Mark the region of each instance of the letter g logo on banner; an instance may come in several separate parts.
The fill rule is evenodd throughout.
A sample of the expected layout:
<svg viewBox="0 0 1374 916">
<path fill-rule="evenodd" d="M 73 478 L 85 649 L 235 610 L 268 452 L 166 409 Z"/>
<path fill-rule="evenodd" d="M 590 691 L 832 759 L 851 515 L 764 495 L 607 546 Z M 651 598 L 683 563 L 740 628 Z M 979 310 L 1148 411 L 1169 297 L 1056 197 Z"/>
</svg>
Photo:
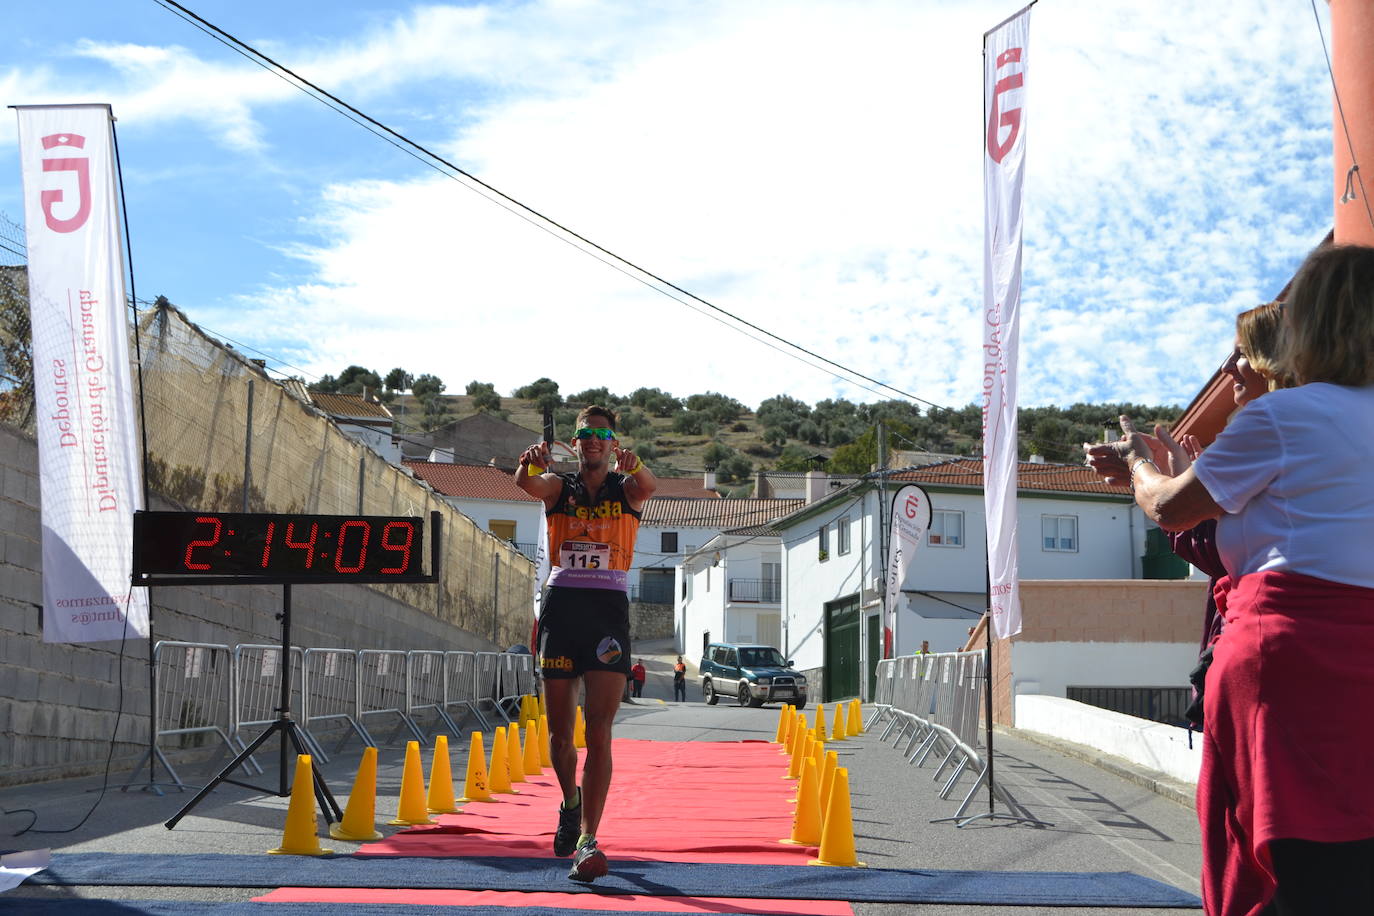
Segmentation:
<svg viewBox="0 0 1374 916">
<path fill-rule="evenodd" d="M 1000 164 L 1005 156 L 1015 144 L 1018 137 L 1021 120 L 1022 110 L 1019 106 L 1002 112 L 1001 107 L 1001 98 L 1004 93 L 1023 87 L 1023 72 L 1017 72 L 999 79 L 995 84 L 987 133 L 987 147 L 990 157 L 996 162 Z M 1022 48 L 1010 48 L 997 57 L 997 71 L 1012 63 L 1020 63 L 1022 56 Z M 1002 127 L 1007 127 L 1009 131 L 1004 141 L 998 143 L 998 135 Z"/>
<path fill-rule="evenodd" d="M 43 172 L 75 171 L 76 175 L 78 201 L 74 215 L 64 219 L 54 215 L 52 206 L 65 200 L 64 191 L 60 189 L 42 190 L 40 198 L 46 225 L 56 233 L 69 233 L 80 229 L 89 217 L 91 209 L 89 158 L 49 158 L 42 160 Z M 45 136 L 40 140 L 45 151 L 57 147 L 70 147 L 84 150 L 85 138 L 76 134 L 67 133 Z"/>
</svg>

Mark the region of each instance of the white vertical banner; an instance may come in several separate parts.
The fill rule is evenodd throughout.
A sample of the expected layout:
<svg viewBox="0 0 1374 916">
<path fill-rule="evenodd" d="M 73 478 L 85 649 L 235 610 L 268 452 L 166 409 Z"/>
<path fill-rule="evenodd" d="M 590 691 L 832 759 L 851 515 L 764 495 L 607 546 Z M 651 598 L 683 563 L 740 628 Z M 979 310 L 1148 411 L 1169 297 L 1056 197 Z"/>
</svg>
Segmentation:
<svg viewBox="0 0 1374 916">
<path fill-rule="evenodd" d="M 924 540 L 932 519 L 932 510 L 928 496 L 920 486 L 910 484 L 899 488 L 893 496 L 885 594 L 884 658 L 895 656 L 898 612 L 902 601 L 901 589 L 919 546 Z"/>
<path fill-rule="evenodd" d="M 27 246 L 41 505 L 44 611 L 43 637 L 46 642 L 91 642 L 148 634 L 147 590 L 131 586 L 133 512 L 142 507 L 137 427 L 128 348 L 128 328 L 113 144 L 113 116 L 108 104 L 17 107 Z"/>
<path fill-rule="evenodd" d="M 984 276 L 982 412 L 987 548 L 993 633 L 1000 639 L 1021 632 L 1017 543 L 1017 385 L 1023 225 L 1022 206 L 1026 124 L 1025 113 L 1030 7 L 1026 7 L 984 36 L 985 141 L 984 148 L 985 203 L 985 265 Z"/>
<path fill-rule="evenodd" d="M 548 578 L 551 572 L 551 561 L 548 536 L 548 529 L 544 506 L 540 500 L 539 510 L 538 534 L 533 587 L 533 614 L 537 621 L 541 611 Z"/>
</svg>

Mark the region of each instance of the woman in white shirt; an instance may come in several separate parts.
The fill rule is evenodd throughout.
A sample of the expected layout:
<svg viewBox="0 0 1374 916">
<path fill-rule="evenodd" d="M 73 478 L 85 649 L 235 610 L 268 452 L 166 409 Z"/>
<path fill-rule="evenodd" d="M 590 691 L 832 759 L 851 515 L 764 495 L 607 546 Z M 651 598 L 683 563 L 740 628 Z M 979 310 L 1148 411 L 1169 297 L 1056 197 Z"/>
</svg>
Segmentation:
<svg viewBox="0 0 1374 916">
<path fill-rule="evenodd" d="M 1295 278 L 1286 302 L 1281 362 L 1299 387 L 1272 392 L 1244 407 L 1190 468 L 1173 478 L 1156 469 L 1146 437 L 1134 434 L 1113 446 L 1130 470 L 1137 503 L 1160 527 L 1175 532 L 1216 516 L 1218 551 L 1230 576 L 1219 585 L 1218 601 L 1227 621 L 1207 676 L 1205 744 L 1197 800 L 1203 840 L 1203 897 L 1211 915 L 1374 913 L 1374 781 L 1368 773 L 1374 754 L 1374 733 L 1365 717 L 1374 706 L 1374 248 L 1329 245 L 1312 252 Z"/>
</svg>

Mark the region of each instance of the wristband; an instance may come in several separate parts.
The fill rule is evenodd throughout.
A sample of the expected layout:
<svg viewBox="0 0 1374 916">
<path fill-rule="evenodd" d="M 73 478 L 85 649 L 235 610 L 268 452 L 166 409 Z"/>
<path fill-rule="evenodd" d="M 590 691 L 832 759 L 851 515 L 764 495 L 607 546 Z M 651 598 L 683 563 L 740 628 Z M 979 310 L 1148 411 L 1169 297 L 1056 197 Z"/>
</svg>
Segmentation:
<svg viewBox="0 0 1374 916">
<path fill-rule="evenodd" d="M 1131 464 L 1130 473 L 1133 479 L 1136 470 L 1142 462 L 1150 464 L 1151 467 L 1155 467 L 1152 460 L 1146 457 L 1141 457 Z M 1154 469 L 1158 470 L 1157 467 Z"/>
<path fill-rule="evenodd" d="M 545 472 L 546 469 L 532 463 L 527 466 L 528 472 L 528 476 L 538 476 Z"/>
<path fill-rule="evenodd" d="M 634 468 L 627 472 L 631 477 L 644 469 L 644 463 L 642 459 L 637 457 L 637 462 Z"/>
</svg>

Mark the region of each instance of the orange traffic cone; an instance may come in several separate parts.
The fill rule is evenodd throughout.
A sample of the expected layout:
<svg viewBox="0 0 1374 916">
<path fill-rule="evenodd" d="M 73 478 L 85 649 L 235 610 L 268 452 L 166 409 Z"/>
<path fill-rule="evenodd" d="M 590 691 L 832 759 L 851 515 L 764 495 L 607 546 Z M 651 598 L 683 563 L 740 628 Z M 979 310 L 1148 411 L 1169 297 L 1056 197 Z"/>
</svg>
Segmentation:
<svg viewBox="0 0 1374 916">
<path fill-rule="evenodd" d="M 850 867 L 867 867 L 865 863 L 857 861 L 855 847 L 847 768 L 839 767 L 835 773 L 830 803 L 821 837 L 818 859 L 809 860 L 807 864 Z"/>
<path fill-rule="evenodd" d="M 455 799 L 451 770 L 451 758 L 448 746 L 448 736 L 440 735 L 435 738 L 435 750 L 431 765 L 427 804 L 428 813 L 453 813 L 458 810 Z"/>
<path fill-rule="evenodd" d="M 815 735 L 816 739 L 822 742 L 827 740 L 825 712 L 824 704 L 817 704 L 816 715 Z"/>
<path fill-rule="evenodd" d="M 850 736 L 856 736 L 863 733 L 862 714 L 860 700 L 854 697 L 849 704 L 849 713 L 846 731 Z"/>
<path fill-rule="evenodd" d="M 332 850 L 321 848 L 317 837 L 318 823 L 315 813 L 315 799 L 311 756 L 307 755 L 298 755 L 281 846 L 267 851 L 271 854 L 308 855 L 313 856 L 332 854 Z"/>
<path fill-rule="evenodd" d="M 509 744 L 504 726 L 498 726 L 495 731 L 491 759 L 488 769 L 488 776 L 491 792 L 502 794 L 517 794 L 517 790 L 512 786 L 507 758 L 509 753 Z"/>
<path fill-rule="evenodd" d="M 522 767 L 524 772 L 530 777 L 542 775 L 542 770 L 539 757 L 539 732 L 537 719 L 531 719 L 525 730 Z"/>
<path fill-rule="evenodd" d="M 585 721 L 582 708 L 580 705 L 576 707 L 576 712 L 574 728 L 573 743 L 575 748 L 586 748 L 585 727 Z"/>
<path fill-rule="evenodd" d="M 488 802 L 493 801 L 486 767 L 483 734 L 475 729 L 471 734 L 463 796 L 460 802 Z"/>
<path fill-rule="evenodd" d="M 847 736 L 845 724 L 845 708 L 844 704 L 836 704 L 832 733 L 833 740 L 845 740 Z"/>
<path fill-rule="evenodd" d="M 512 722 L 508 727 L 506 735 L 508 744 L 507 751 L 507 764 L 512 784 L 526 782 L 523 764 L 523 751 L 520 738 L 520 726 L 516 723 Z"/>
<path fill-rule="evenodd" d="M 423 772 L 418 741 L 408 741 L 405 755 L 399 804 L 397 817 L 387 823 L 399 826 L 427 824 L 433 823 L 428 815 Z"/>
<path fill-rule="evenodd" d="M 814 846 L 820 843 L 822 830 L 817 769 L 813 760 L 808 759 L 801 779 L 801 783 L 791 836 L 778 842 L 791 845 Z"/>
<path fill-rule="evenodd" d="M 329 825 L 329 834 L 332 838 L 344 840 L 365 841 L 381 839 L 383 835 L 375 829 L 375 810 L 377 747 L 370 746 L 365 748 L 341 822 Z"/>
<path fill-rule="evenodd" d="M 551 749 L 548 727 L 547 714 L 542 712 L 538 719 L 539 753 L 541 768 L 552 766 Z"/>
</svg>

